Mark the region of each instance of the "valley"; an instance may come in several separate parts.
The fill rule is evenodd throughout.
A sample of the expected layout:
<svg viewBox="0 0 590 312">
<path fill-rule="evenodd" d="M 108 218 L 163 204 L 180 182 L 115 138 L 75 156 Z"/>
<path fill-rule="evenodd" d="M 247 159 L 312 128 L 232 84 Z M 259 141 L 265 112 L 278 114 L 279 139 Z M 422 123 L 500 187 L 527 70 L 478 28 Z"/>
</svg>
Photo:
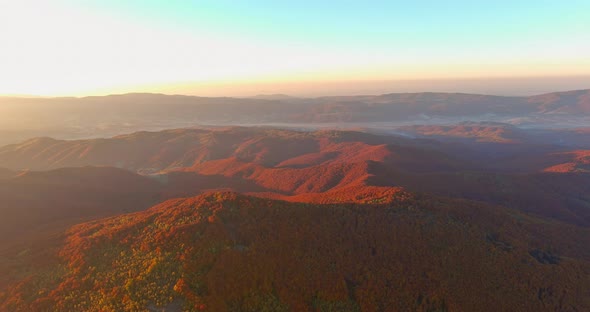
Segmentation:
<svg viewBox="0 0 590 312">
<path fill-rule="evenodd" d="M 67 140 L 41 136 L 0 147 L 0 235 L 0 311 L 102 311 L 129 311 L 162 309 L 166 311 L 330 311 L 414 310 L 418 311 L 487 310 L 502 297 L 501 311 L 520 305 L 525 310 L 577 310 L 589 307 L 590 255 L 586 247 L 590 242 L 590 174 L 587 167 L 587 151 L 590 147 L 584 128 L 532 129 L 499 122 L 466 121 L 454 124 L 396 126 L 377 122 L 367 127 L 344 123 L 339 128 L 317 122 L 312 126 L 201 126 L 154 131 L 141 131 L 109 137 Z"/>
</svg>

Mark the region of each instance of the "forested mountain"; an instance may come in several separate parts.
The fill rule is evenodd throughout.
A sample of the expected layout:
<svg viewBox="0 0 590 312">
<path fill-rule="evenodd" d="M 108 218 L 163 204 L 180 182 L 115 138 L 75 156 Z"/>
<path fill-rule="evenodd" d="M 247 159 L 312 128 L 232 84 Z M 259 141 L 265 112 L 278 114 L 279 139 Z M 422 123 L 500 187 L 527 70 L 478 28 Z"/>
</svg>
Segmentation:
<svg viewBox="0 0 590 312">
<path fill-rule="evenodd" d="M 448 311 L 465 310 L 582 311 L 589 307 L 590 257 L 587 246 L 590 242 L 590 175 L 585 170 L 585 152 L 568 145 L 542 144 L 528 135 L 512 136 L 504 124 L 462 124 L 457 133 L 453 127 L 403 129 L 422 132 L 418 137 L 335 130 L 299 131 L 262 127 L 220 127 L 140 132 L 101 139 L 67 140 L 37 138 L 0 148 L 0 167 L 5 167 L 0 178 L 0 259 L 0 311 L 192 311 Z M 471 138 L 491 138 L 513 138 L 513 140 L 480 140 Z M 466 133 L 465 140 L 452 137 Z"/>
<path fill-rule="evenodd" d="M 11 311 L 73 310 L 96 311 L 106 310 L 123 311 L 152 310 L 181 311 L 448 311 L 548 310 L 578 311 L 590 308 L 588 272 L 590 265 L 588 228 L 579 228 L 556 222 L 549 222 L 502 208 L 465 201 L 440 199 L 433 197 L 409 197 L 388 204 L 374 205 L 343 204 L 337 205 L 298 204 L 243 196 L 232 193 L 211 193 L 199 197 L 167 201 L 146 211 L 77 225 L 68 231 L 55 263 L 45 266 L 42 274 L 23 281 L 1 295 L 2 308 Z"/>
</svg>

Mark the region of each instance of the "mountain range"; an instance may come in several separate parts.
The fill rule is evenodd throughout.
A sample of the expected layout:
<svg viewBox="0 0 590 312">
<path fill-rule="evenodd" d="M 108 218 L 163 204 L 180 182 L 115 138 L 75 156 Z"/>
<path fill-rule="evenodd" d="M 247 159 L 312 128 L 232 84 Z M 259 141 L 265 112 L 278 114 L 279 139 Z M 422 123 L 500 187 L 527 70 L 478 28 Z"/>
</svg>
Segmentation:
<svg viewBox="0 0 590 312">
<path fill-rule="evenodd" d="M 0 311 L 590 311 L 590 128 L 576 126 L 588 117 L 588 91 L 574 91 L 525 98 L 432 93 L 302 99 L 279 95 L 240 99 L 135 94 L 103 97 L 47 99 L 1 99 L 13 103 L 0 108 L 9 113 L 28 112 L 33 131 L 14 130 L 19 136 L 40 131 L 45 135 L 14 142 L 0 148 Z M 568 127 L 555 123 L 570 120 Z"/>
<path fill-rule="evenodd" d="M 3 139 L 0 144 L 16 143 L 30 137 L 49 136 L 72 139 L 77 138 L 102 137 L 142 130 L 157 130 L 193 126 L 197 124 L 233 125 L 240 124 L 248 125 L 281 124 L 297 127 L 317 127 L 343 123 L 356 126 L 379 123 L 381 128 L 393 125 L 430 124 L 453 121 L 494 121 L 539 128 L 548 127 L 587 126 L 590 109 L 590 90 L 575 91 L 552 93 L 528 97 L 513 97 L 450 93 L 406 93 L 369 96 L 339 96 L 312 98 L 300 98 L 281 96 L 265 96 L 250 98 L 211 98 L 192 96 L 153 94 L 129 94 L 75 98 L 26 98 L 0 97 L 0 134 Z"/>
</svg>

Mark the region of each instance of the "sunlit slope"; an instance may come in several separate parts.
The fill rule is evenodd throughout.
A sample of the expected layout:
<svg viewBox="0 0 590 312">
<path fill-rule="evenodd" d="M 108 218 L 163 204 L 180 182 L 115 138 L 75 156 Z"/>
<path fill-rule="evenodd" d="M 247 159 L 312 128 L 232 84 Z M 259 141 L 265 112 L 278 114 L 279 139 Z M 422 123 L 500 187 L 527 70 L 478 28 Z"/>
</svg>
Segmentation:
<svg viewBox="0 0 590 312">
<path fill-rule="evenodd" d="M 4 311 L 41 311 L 46 309 L 60 311 L 87 310 L 146 311 L 155 309 L 201 311 L 373 311 L 491 311 L 520 310 L 524 311 L 589 310 L 590 266 L 588 248 L 590 234 L 587 229 L 530 217 L 510 210 L 463 201 L 438 199 L 433 197 L 413 197 L 385 205 L 317 205 L 269 200 L 226 193 L 212 193 L 194 198 L 170 200 L 145 211 L 78 225 L 70 229 L 60 254 L 62 264 L 48 267 L 43 273 L 10 288 L 0 298 Z"/>
<path fill-rule="evenodd" d="M 575 150 L 575 151 L 560 153 L 553 154 L 552 160 L 557 163 L 544 169 L 544 171 L 549 172 L 558 172 L 562 173 L 569 172 L 573 172 L 590 173 L 590 150 Z"/>
<path fill-rule="evenodd" d="M 456 143 L 345 131 L 328 130 L 308 132 L 275 129 L 230 127 L 215 129 L 183 129 L 154 132 L 140 132 L 112 138 L 68 141 L 48 139 L 36 139 L 0 148 L 0 165 L 16 169 L 23 168 L 44 169 L 93 165 L 118 167 L 148 175 L 157 182 L 156 199 L 161 200 L 176 197 L 192 196 L 207 190 L 232 190 L 270 198 L 320 203 L 386 201 L 395 193 L 405 188 L 415 192 L 427 192 L 449 197 L 464 198 L 498 204 L 580 225 L 590 225 L 590 202 L 587 196 L 590 174 L 544 174 L 570 162 L 574 155 L 579 167 L 585 166 L 582 152 L 569 152 L 570 148 L 520 143 Z"/>
<path fill-rule="evenodd" d="M 205 162 L 233 158 L 266 166 L 279 166 L 288 167 L 297 166 L 297 162 L 309 165 L 313 158 L 321 157 L 315 161 L 344 157 L 349 162 L 371 152 L 362 149 L 370 145 L 409 143 L 409 141 L 396 137 L 376 136 L 357 132 L 333 131 L 302 132 L 286 130 L 255 128 L 230 127 L 217 129 L 183 129 L 154 132 L 140 132 L 103 139 L 73 140 L 57 140 L 49 138 L 37 138 L 0 148 L 0 164 L 6 168 L 40 170 L 91 165 L 98 166 L 110 166 L 148 173 L 191 167 Z"/>
</svg>

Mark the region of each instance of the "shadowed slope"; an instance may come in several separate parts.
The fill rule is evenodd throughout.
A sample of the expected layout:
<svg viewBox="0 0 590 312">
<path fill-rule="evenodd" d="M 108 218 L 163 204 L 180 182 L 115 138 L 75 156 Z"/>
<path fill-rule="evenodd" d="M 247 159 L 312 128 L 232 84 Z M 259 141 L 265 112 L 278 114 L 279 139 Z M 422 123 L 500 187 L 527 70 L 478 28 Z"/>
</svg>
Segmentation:
<svg viewBox="0 0 590 312">
<path fill-rule="evenodd" d="M 446 172 L 414 174 L 408 173 L 382 163 L 373 162 L 370 166 L 369 172 L 373 174 L 367 183 L 377 186 L 398 186 L 412 192 L 420 192 L 455 198 L 461 198 L 501 205 L 526 212 L 540 215 L 583 226 L 590 226 L 590 174 L 544 173 L 518 174 L 468 171 L 462 172 Z"/>
<path fill-rule="evenodd" d="M 0 221 L 0 242 L 6 239 L 14 241 L 14 233 L 31 232 L 37 226 L 46 226 L 54 222 L 61 224 L 68 219 L 70 223 L 91 218 L 111 215 L 115 213 L 123 213 L 145 208 L 155 203 L 158 199 L 155 195 L 158 188 L 158 183 L 149 179 L 121 169 L 109 168 L 86 167 L 84 168 L 67 168 L 44 172 L 25 172 L 16 177 L 0 181 L 0 197 L 2 217 Z"/>
<path fill-rule="evenodd" d="M 158 194 L 159 184 L 151 179 L 120 169 L 103 167 L 85 167 L 83 168 L 67 168 L 44 172 L 25 172 L 14 178 L 0 180 L 0 287 L 6 283 L 27 274 L 33 267 L 45 265 L 53 259 L 51 252 L 55 245 L 54 239 L 63 233 L 65 229 L 74 224 L 98 218 L 134 211 L 143 210 L 160 201 Z"/>
<path fill-rule="evenodd" d="M 0 179 L 4 179 L 14 177 L 16 174 L 17 173 L 13 171 L 8 169 L 2 168 L 0 168 Z"/>
</svg>

